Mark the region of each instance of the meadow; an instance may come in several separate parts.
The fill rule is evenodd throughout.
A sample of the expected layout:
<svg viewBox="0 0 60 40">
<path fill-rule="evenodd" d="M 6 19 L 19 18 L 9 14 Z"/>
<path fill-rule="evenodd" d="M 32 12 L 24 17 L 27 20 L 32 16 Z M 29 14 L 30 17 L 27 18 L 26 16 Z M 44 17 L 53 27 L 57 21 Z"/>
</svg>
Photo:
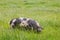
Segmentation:
<svg viewBox="0 0 60 40">
<path fill-rule="evenodd" d="M 0 0 L 0 40 L 60 40 L 60 0 Z M 39 23 L 44 29 L 43 28 L 42 32 L 38 33 L 34 33 L 33 31 L 29 32 L 31 31 L 27 31 L 15 29 L 10 29 L 9 21 L 13 18 L 17 18 L 18 17 L 24 17 L 31 18 L 39 22 Z"/>
</svg>

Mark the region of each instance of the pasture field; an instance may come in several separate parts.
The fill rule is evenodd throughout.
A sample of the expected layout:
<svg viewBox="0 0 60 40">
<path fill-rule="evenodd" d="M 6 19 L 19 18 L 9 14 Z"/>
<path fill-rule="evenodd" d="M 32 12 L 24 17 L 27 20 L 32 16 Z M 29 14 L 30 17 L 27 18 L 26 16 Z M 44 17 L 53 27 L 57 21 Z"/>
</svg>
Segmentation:
<svg viewBox="0 0 60 40">
<path fill-rule="evenodd" d="M 60 0 L 0 0 L 0 40 L 60 40 Z M 39 33 L 34 33 L 33 31 L 29 32 L 31 31 L 27 31 L 16 29 L 10 29 L 9 21 L 13 18 L 17 18 L 18 17 L 24 17 L 31 18 L 38 21 L 40 25 L 45 29 L 41 30 L 43 31 Z"/>
</svg>

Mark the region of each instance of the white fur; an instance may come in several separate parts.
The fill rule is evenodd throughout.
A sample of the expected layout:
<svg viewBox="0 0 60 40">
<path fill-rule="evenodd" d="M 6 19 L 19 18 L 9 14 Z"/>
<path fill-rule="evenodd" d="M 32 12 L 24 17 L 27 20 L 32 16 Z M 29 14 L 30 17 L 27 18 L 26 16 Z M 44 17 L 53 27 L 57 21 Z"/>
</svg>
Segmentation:
<svg viewBox="0 0 60 40">
<path fill-rule="evenodd" d="M 39 26 L 40 26 L 38 22 L 36 20 L 36 24 Z"/>
<path fill-rule="evenodd" d="M 15 18 L 12 22 L 14 23 L 16 20 Z"/>
<path fill-rule="evenodd" d="M 27 21 L 22 21 L 20 24 L 20 26 L 22 26 L 26 27 L 28 25 Z"/>
</svg>

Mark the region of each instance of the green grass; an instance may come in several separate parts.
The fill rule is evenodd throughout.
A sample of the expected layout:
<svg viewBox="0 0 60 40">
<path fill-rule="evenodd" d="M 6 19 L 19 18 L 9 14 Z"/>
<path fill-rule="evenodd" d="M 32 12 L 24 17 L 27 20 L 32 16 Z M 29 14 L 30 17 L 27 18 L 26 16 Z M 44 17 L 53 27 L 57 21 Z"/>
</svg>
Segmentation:
<svg viewBox="0 0 60 40">
<path fill-rule="evenodd" d="M 60 0 L 0 0 L 0 40 L 60 40 Z M 9 21 L 13 18 L 17 18 L 18 17 L 26 17 L 31 18 L 38 21 L 43 28 L 44 28 L 41 33 L 37 34 L 39 33 L 35 33 L 31 31 L 32 32 L 22 30 L 14 29 L 8 29 L 10 28 Z"/>
</svg>

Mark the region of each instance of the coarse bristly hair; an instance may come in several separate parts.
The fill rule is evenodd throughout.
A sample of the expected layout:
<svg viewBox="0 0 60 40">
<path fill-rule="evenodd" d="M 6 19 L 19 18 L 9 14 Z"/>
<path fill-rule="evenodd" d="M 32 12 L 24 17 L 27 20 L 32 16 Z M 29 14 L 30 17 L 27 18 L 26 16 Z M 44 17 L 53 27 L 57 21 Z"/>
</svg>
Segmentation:
<svg viewBox="0 0 60 40">
<path fill-rule="evenodd" d="M 37 21 L 34 20 L 30 18 L 14 18 L 16 19 L 12 19 L 10 22 L 10 24 L 12 28 L 16 28 L 18 26 L 23 27 L 30 30 L 32 29 L 33 30 L 37 30 L 35 31 L 39 32 L 43 29 L 42 28 Z"/>
</svg>

